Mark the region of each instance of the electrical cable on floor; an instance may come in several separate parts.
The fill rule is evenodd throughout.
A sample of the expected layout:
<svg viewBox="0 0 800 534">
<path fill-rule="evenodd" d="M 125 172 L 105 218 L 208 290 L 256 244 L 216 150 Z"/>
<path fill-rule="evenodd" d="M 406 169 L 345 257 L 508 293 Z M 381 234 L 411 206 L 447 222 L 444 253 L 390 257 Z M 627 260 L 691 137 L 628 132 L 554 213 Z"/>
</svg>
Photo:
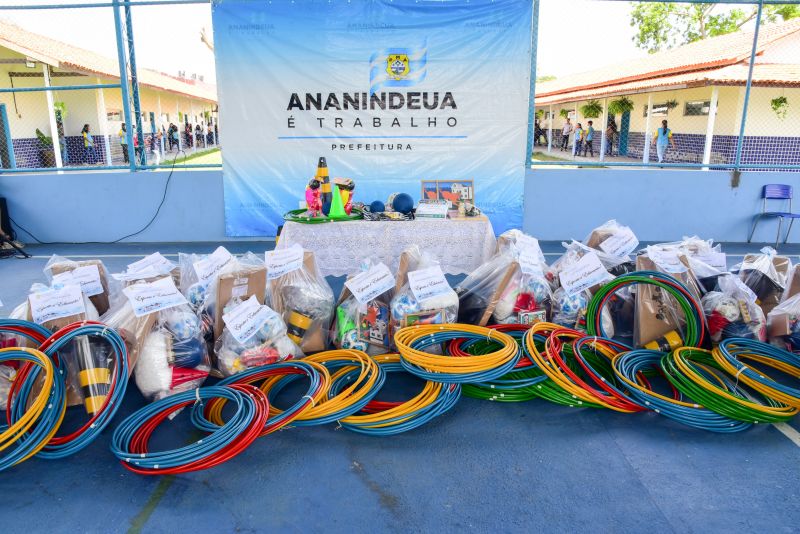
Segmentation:
<svg viewBox="0 0 800 534">
<path fill-rule="evenodd" d="M 179 150 L 176 154 L 165 183 L 161 200 L 154 214 L 149 221 L 140 230 L 124 236 L 112 241 L 97 241 L 75 242 L 48 242 L 42 241 L 24 227 L 19 224 L 9 215 L 9 219 L 12 224 L 31 237 L 37 244 L 46 245 L 92 245 L 115 244 L 134 236 L 141 234 L 151 226 L 158 216 L 165 202 L 170 184 L 179 154 L 183 153 L 185 159 L 187 155 L 184 150 Z"/>
</svg>

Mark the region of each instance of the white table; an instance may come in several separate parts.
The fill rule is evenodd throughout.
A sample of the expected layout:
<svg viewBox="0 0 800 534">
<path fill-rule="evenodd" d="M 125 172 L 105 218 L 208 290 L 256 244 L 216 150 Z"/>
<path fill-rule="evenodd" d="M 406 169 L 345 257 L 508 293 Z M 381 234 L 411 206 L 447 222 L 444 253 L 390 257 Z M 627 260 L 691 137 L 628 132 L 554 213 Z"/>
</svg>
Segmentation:
<svg viewBox="0 0 800 534">
<path fill-rule="evenodd" d="M 317 264 L 325 276 L 342 276 L 355 273 L 364 257 L 380 260 L 395 272 L 398 267 L 400 254 L 408 247 L 415 244 L 423 251 L 436 256 L 445 274 L 459 274 L 471 272 L 490 258 L 495 253 L 496 241 L 491 222 L 484 216 L 470 218 L 444 219 L 418 219 L 411 221 L 347 221 L 318 224 L 285 223 L 277 248 L 285 248 L 297 243 L 314 252 Z"/>
</svg>

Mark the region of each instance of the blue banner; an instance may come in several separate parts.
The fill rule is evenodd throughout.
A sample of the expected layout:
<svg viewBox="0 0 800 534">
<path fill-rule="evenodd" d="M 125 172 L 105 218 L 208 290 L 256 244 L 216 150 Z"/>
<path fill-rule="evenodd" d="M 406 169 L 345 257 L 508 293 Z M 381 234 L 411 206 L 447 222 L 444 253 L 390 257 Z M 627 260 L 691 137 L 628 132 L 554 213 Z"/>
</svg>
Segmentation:
<svg viewBox="0 0 800 534">
<path fill-rule="evenodd" d="M 346 177 L 355 181 L 355 201 L 385 201 L 392 192 L 405 192 L 417 199 L 441 181 L 440 191 L 471 200 L 490 217 L 497 233 L 521 226 L 530 75 L 531 0 L 258 0 L 214 0 L 213 19 L 222 134 L 224 138 L 223 165 L 227 236 L 274 236 L 285 212 L 298 208 L 308 182 L 315 174 L 319 157 L 326 157 L 331 177 Z"/>
</svg>

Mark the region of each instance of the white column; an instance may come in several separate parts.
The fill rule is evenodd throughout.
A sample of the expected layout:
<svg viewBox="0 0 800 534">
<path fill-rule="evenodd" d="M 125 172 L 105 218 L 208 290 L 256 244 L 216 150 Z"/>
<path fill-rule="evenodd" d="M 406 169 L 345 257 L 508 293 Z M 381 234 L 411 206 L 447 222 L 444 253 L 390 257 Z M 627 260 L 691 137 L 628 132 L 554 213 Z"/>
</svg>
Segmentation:
<svg viewBox="0 0 800 534">
<path fill-rule="evenodd" d="M 577 127 L 578 121 L 578 102 L 575 102 L 573 122 L 573 133 L 569 133 L 573 138 L 572 154 L 574 158 L 576 154 L 576 144 L 574 138 L 574 131 Z"/>
<path fill-rule="evenodd" d="M 645 135 L 643 151 L 643 163 L 648 163 L 649 161 L 651 144 L 651 119 L 653 111 L 652 92 L 648 96 L 648 110 L 646 120 Z"/>
<path fill-rule="evenodd" d="M 108 132 L 107 113 L 104 97 L 104 93 L 103 89 L 96 89 L 96 95 L 97 119 L 100 132 L 104 136 L 105 152 L 106 165 L 112 165 L 111 140 Z M 98 79 L 95 79 L 95 83 L 99 85 L 102 82 Z"/>
<path fill-rule="evenodd" d="M 57 168 L 63 167 L 60 144 L 54 106 L 53 91 L 45 91 L 48 113 L 50 131 L 50 135 L 52 139 L 55 162 Z M 44 83 L 45 87 L 51 87 L 51 82 L 49 70 L 49 64 L 42 64 L 43 69 Z"/>
<path fill-rule="evenodd" d="M 176 120 L 179 124 L 177 125 L 178 129 L 178 149 L 179 151 L 183 149 L 182 144 L 182 131 L 183 125 L 181 121 L 179 106 L 179 102 L 176 98 Z"/>
<path fill-rule="evenodd" d="M 603 112 L 601 126 L 601 139 L 599 161 L 604 161 L 606 144 L 607 142 L 606 136 L 606 132 L 608 120 L 608 113 L 607 109 L 608 105 L 608 100 L 606 97 L 603 101 Z"/>
<path fill-rule="evenodd" d="M 194 130 L 193 127 L 190 135 L 192 142 L 193 152 L 196 152 L 197 148 L 197 141 L 194 135 Z M 190 116 L 191 119 L 190 124 L 195 122 L 194 105 L 193 100 L 190 100 L 190 111 L 191 115 Z"/>
<path fill-rule="evenodd" d="M 703 165 L 709 165 L 710 161 L 713 139 L 715 124 L 715 120 L 717 112 L 719 91 L 718 86 L 713 86 L 708 117 L 703 157 Z M 709 167 L 704 167 L 704 170 L 709 170 Z"/>
<path fill-rule="evenodd" d="M 552 129 L 554 119 L 553 114 L 553 108 L 551 104 L 549 107 L 549 113 L 548 136 L 548 143 L 547 152 L 550 153 L 552 152 L 552 143 L 553 127 Z"/>
</svg>

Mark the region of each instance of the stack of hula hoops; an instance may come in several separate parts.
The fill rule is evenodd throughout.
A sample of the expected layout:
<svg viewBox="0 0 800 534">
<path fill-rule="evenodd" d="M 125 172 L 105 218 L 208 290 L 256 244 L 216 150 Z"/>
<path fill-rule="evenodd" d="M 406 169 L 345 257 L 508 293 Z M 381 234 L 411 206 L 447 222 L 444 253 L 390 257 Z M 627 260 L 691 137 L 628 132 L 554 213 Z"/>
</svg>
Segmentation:
<svg viewBox="0 0 800 534">
<path fill-rule="evenodd" d="M 714 348 L 709 345 L 705 316 L 691 292 L 677 280 L 660 272 L 640 271 L 620 276 L 598 290 L 587 307 L 585 332 L 555 324 L 477 326 L 465 324 L 417 325 L 399 329 L 394 336 L 397 352 L 372 357 L 358 350 L 327 350 L 306 357 L 248 369 L 211 385 L 165 397 L 142 408 L 125 418 L 113 432 L 111 450 L 127 469 L 145 475 L 179 474 L 217 466 L 243 452 L 256 440 L 280 430 L 329 424 L 370 436 L 389 436 L 419 428 L 451 410 L 463 396 L 498 402 L 518 402 L 541 399 L 568 407 L 603 408 L 626 414 L 655 413 L 694 428 L 723 433 L 740 432 L 756 424 L 785 422 L 800 411 L 800 356 L 761 342 L 737 338 L 726 339 Z M 51 335 L 44 328 L 23 321 L 1 320 L 0 333 L 20 335 L 39 347 L 0 349 L 0 363 L 18 361 L 19 371 L 10 393 L 5 426 L 0 428 L 0 471 L 35 456 L 54 460 L 74 453 L 89 445 L 113 418 L 124 395 L 128 374 L 128 358 L 124 343 L 114 331 L 96 323 L 73 324 Z M 644 284 L 659 287 L 677 302 L 683 315 L 680 347 L 635 348 L 605 335 L 601 314 L 606 304 L 622 288 Z M 66 406 L 65 382 L 66 363 L 58 357 L 59 350 L 78 336 L 98 336 L 110 342 L 115 356 L 107 400 L 87 424 L 66 435 L 58 435 Z M 171 450 L 154 450 L 150 443 L 157 427 L 183 409 L 202 436 Z M 418 393 L 398 402 L 380 399 L 392 374 L 416 377 L 422 384 Z"/>
</svg>

